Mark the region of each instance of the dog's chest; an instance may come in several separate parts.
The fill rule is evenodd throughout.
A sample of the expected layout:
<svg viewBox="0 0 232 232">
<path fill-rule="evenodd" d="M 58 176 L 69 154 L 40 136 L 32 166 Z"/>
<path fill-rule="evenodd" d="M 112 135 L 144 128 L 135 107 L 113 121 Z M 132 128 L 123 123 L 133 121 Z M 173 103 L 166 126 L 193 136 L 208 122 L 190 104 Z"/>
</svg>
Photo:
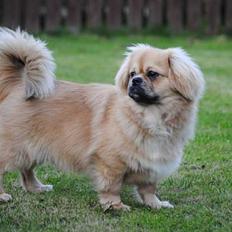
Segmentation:
<svg viewBox="0 0 232 232">
<path fill-rule="evenodd" d="M 181 161 L 181 157 L 176 157 L 170 160 L 159 159 L 155 160 L 155 158 L 153 162 L 142 162 L 142 166 L 146 169 L 148 169 L 150 174 L 149 179 L 151 181 L 159 182 L 161 180 L 169 176 L 178 169 L 179 166 Z"/>
<path fill-rule="evenodd" d="M 126 134 L 134 148 L 131 154 L 129 154 L 128 160 L 128 164 L 132 171 L 139 173 L 143 173 L 143 171 L 150 174 L 148 181 L 152 181 L 157 182 L 161 180 L 166 177 L 170 176 L 179 166 L 181 161 L 183 149 L 183 143 L 179 135 L 175 133 L 172 129 L 165 125 L 159 113 L 155 114 L 152 112 L 146 114 L 140 118 L 139 126 L 130 122 L 131 128 L 125 127 L 124 133 Z"/>
<path fill-rule="evenodd" d="M 148 171 L 149 174 L 150 172 L 149 181 L 153 181 L 158 182 L 163 179 L 169 176 L 175 171 L 176 171 L 180 164 L 182 156 L 182 151 L 179 151 L 174 148 L 172 150 L 171 146 L 169 149 L 156 146 L 156 149 L 155 149 L 149 153 L 146 153 L 143 157 L 140 153 L 136 158 L 136 161 L 139 169 Z"/>
</svg>

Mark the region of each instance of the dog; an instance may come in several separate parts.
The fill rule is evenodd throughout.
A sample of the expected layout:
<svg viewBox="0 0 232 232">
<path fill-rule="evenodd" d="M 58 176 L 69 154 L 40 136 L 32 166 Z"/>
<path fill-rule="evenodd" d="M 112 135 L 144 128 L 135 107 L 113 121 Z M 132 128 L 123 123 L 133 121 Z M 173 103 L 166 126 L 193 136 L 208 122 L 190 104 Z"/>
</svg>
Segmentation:
<svg viewBox="0 0 232 232">
<path fill-rule="evenodd" d="M 46 47 L 45 43 L 18 29 L 15 31 L 1 27 L 0 34 L 0 200 L 5 202 L 12 199 L 11 195 L 6 193 L 3 188 L 3 173 L 19 169 L 22 177 L 22 184 L 25 190 L 33 192 L 52 191 L 52 185 L 44 185 L 37 178 L 33 170 L 35 166 L 44 163 L 50 163 L 63 170 L 86 173 L 91 179 L 98 194 L 100 203 L 104 210 L 111 209 L 130 210 L 128 206 L 121 201 L 120 192 L 122 185 L 126 184 L 134 186 L 139 201 L 149 207 L 157 209 L 164 207 L 173 208 L 172 204 L 167 201 L 162 201 L 156 196 L 157 186 L 163 179 L 171 175 L 180 166 L 184 147 L 188 140 L 193 138 L 199 100 L 203 94 L 205 84 L 202 72 L 198 66 L 183 49 L 179 48 L 158 49 L 146 44 L 137 44 L 127 48 L 126 56 L 115 78 L 115 85 L 99 84 L 91 84 L 87 85 L 55 80 L 55 64 L 51 53 Z"/>
</svg>

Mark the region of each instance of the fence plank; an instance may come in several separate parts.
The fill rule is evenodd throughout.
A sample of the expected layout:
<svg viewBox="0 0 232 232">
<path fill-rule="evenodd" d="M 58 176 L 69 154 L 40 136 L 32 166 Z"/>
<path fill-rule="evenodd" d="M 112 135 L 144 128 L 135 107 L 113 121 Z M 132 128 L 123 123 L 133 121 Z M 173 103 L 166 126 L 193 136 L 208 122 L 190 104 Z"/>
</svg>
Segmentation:
<svg viewBox="0 0 232 232">
<path fill-rule="evenodd" d="M 21 0 L 3 0 L 3 18 L 2 22 L 4 26 L 14 29 L 21 25 Z"/>
<path fill-rule="evenodd" d="M 101 19 L 102 13 L 101 15 L 102 5 L 103 1 L 101 0 L 97 0 L 91 1 L 93 0 L 88 0 L 86 4 L 86 10 L 87 22 L 86 24 L 87 28 L 94 29 L 96 29 L 100 27 L 101 25 Z"/>
<path fill-rule="evenodd" d="M 112 0 L 108 0 L 107 3 L 106 21 L 107 28 L 111 30 L 116 30 L 120 28 L 122 23 L 122 15 L 123 1 L 121 0 L 116 0 L 118 1 Z"/>
<path fill-rule="evenodd" d="M 163 1 L 161 0 L 148 0 L 148 8 L 149 12 L 148 19 L 148 25 L 151 29 L 152 28 L 163 25 L 162 24 L 163 18 Z"/>
<path fill-rule="evenodd" d="M 172 32 L 175 33 L 181 32 L 183 28 L 183 4 L 182 0 L 167 0 L 167 17 L 168 25 Z"/>
<path fill-rule="evenodd" d="M 232 33 L 232 1 L 230 0 L 226 0 L 225 11 L 225 26 L 226 32 Z"/>
<path fill-rule="evenodd" d="M 24 14 L 25 20 L 25 28 L 27 31 L 34 32 L 39 32 L 39 22 L 40 0 L 36 0 L 30 1 L 32 0 L 27 0 L 26 3 Z"/>
<path fill-rule="evenodd" d="M 61 0 L 48 0 L 50 1 L 46 1 L 46 5 L 47 9 L 46 16 L 45 30 L 50 32 L 54 32 L 55 31 L 59 28 L 61 20 Z"/>
<path fill-rule="evenodd" d="M 106 26 L 112 30 L 122 28 L 128 21 L 128 26 L 133 29 L 141 29 L 143 25 L 144 16 L 147 20 L 147 25 L 151 28 L 158 26 L 163 26 L 163 19 L 167 15 L 167 22 L 172 32 L 180 33 L 183 28 L 185 16 L 186 16 L 186 28 L 193 31 L 199 30 L 205 21 L 206 23 L 205 33 L 210 34 L 216 34 L 220 33 L 220 29 L 224 27 L 226 32 L 232 33 L 232 0 L 154 0 L 0 0 L 0 6 L 1 10 L 0 15 L 1 21 L 1 25 L 13 28 L 18 26 L 25 27 L 28 31 L 37 32 L 41 29 L 40 24 L 44 25 L 46 31 L 54 31 L 58 29 L 63 22 L 62 14 L 66 20 L 68 28 L 71 32 L 78 32 L 82 26 L 93 29 L 97 29 L 104 25 L 104 16 L 106 16 Z M 40 22 L 40 7 L 43 12 L 45 20 Z M 62 4 L 67 5 L 67 8 L 62 8 Z M 41 1 L 44 4 L 42 9 L 40 5 Z"/>
<path fill-rule="evenodd" d="M 206 16 L 205 14 L 207 24 L 206 31 L 206 33 L 212 35 L 212 34 L 216 34 L 220 31 L 220 27 L 221 19 L 220 21 L 221 5 L 221 0 L 205 0 L 205 2 Z"/>
<path fill-rule="evenodd" d="M 196 31 L 200 28 L 202 20 L 202 0 L 197 0 L 191 1 L 193 0 L 187 0 L 186 4 L 186 8 L 187 24 L 187 29 L 191 31 Z"/>
<path fill-rule="evenodd" d="M 139 29 L 141 29 L 142 25 L 142 16 L 144 1 L 142 0 L 129 0 L 128 5 L 129 10 L 128 15 L 128 24 L 130 28 L 138 30 Z"/>
<path fill-rule="evenodd" d="M 68 0 L 67 15 L 67 26 L 69 31 L 73 33 L 77 33 L 79 32 L 82 25 L 81 24 L 81 18 L 82 4 L 82 0 Z"/>
<path fill-rule="evenodd" d="M 0 1 L 0 19 L 2 23 L 3 13 L 3 1 Z"/>
</svg>

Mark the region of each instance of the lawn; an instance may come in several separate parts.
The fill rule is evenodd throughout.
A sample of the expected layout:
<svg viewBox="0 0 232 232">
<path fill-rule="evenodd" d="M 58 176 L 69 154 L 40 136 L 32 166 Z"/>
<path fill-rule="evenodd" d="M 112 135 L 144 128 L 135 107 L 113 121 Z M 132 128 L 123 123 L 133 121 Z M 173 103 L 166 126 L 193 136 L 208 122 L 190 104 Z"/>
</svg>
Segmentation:
<svg viewBox="0 0 232 232">
<path fill-rule="evenodd" d="M 54 184 L 54 191 L 40 194 L 26 193 L 19 186 L 19 173 L 7 173 L 5 188 L 14 197 L 12 202 L 5 204 L 0 204 L 0 232 L 16 231 L 147 231 L 232 231 L 232 172 L 232 80 L 232 40 L 223 36 L 207 39 L 196 39 L 184 37 L 175 38 L 147 36 L 120 36 L 108 38 L 89 35 L 83 35 L 79 37 L 67 35 L 54 36 L 40 35 L 48 44 L 49 48 L 53 50 L 57 65 L 57 78 L 83 83 L 96 82 L 113 83 L 114 76 L 122 60 L 125 47 L 133 43 L 141 42 L 164 48 L 175 46 L 180 46 L 187 50 L 201 66 L 207 82 L 207 87 L 205 95 L 200 105 L 196 138 L 186 147 L 184 159 L 178 172 L 161 184 L 158 193 L 162 199 L 167 199 L 175 205 L 174 209 L 151 210 L 139 204 L 134 200 L 132 190 L 128 186 L 123 189 L 122 195 L 123 201 L 133 207 L 131 212 L 113 212 L 103 213 L 98 203 L 97 196 L 88 179 L 84 176 L 68 173 L 62 173 L 49 166 L 44 166 L 37 168 L 37 174 L 44 183 Z"/>
</svg>

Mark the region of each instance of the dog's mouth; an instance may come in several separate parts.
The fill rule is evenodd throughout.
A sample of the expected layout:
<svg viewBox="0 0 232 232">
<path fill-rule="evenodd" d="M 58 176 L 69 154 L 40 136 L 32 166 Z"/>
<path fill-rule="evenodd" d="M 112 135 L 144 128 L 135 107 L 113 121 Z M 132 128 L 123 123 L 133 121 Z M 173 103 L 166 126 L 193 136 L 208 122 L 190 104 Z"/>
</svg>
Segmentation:
<svg viewBox="0 0 232 232">
<path fill-rule="evenodd" d="M 159 104 L 159 96 L 157 95 L 150 95 L 146 94 L 145 90 L 142 88 L 138 86 L 133 86 L 129 87 L 128 95 L 136 102 L 140 104 L 144 105 Z"/>
</svg>

